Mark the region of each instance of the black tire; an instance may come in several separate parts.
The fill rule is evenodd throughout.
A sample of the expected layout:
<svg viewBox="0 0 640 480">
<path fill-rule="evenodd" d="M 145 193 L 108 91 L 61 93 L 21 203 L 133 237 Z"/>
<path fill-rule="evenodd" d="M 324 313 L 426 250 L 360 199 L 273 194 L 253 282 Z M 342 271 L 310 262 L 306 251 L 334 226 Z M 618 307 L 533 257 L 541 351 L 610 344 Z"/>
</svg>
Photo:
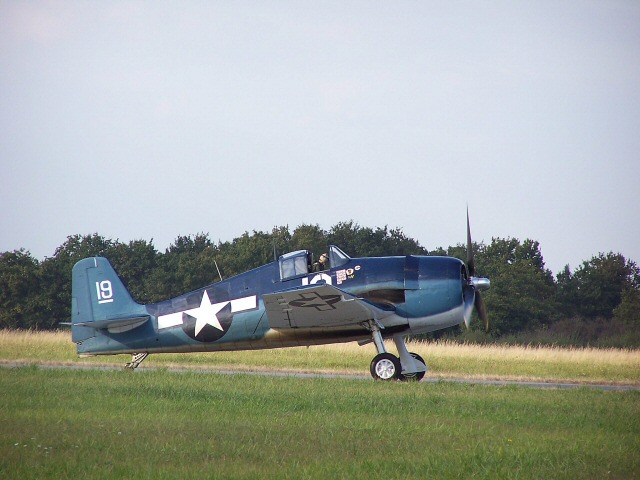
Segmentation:
<svg viewBox="0 0 640 480">
<path fill-rule="evenodd" d="M 424 376 L 426 372 L 424 371 L 419 372 L 404 374 L 400 373 L 398 378 L 402 381 L 412 381 L 419 382 Z M 426 365 L 426 363 L 423 358 L 419 355 L 413 352 L 409 352 L 412 357 Z"/>
<path fill-rule="evenodd" d="M 370 367 L 370 372 L 373 378 L 376 380 L 386 381 L 395 380 L 399 378 L 401 370 L 401 366 L 399 358 L 389 353 L 383 353 L 375 356 L 372 361 Z"/>
</svg>

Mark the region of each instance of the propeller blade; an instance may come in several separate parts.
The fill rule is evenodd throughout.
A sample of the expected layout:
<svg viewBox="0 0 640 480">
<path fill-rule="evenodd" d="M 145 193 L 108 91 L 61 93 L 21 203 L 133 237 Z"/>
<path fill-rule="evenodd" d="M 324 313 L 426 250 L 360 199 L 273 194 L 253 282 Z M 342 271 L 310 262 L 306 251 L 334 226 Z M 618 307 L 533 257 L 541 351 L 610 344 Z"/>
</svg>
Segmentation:
<svg viewBox="0 0 640 480">
<path fill-rule="evenodd" d="M 468 207 L 467 208 L 467 266 L 470 278 L 475 275 L 475 267 L 474 256 L 472 246 L 472 241 L 471 237 L 470 228 L 469 216 Z"/>
<path fill-rule="evenodd" d="M 487 314 L 485 305 L 481 295 L 479 291 L 476 291 L 474 301 L 475 307 L 481 320 L 483 320 L 485 324 L 485 330 L 488 331 L 489 329 L 489 322 Z"/>
<path fill-rule="evenodd" d="M 479 318 L 484 322 L 486 331 L 489 329 L 489 322 L 484 302 L 481 296 L 480 291 L 488 289 L 490 285 L 489 279 L 485 278 L 475 277 L 475 264 L 471 234 L 470 230 L 469 211 L 467 205 L 467 264 L 468 276 L 464 290 L 464 309 L 463 314 L 465 323 L 468 329 L 470 323 L 473 309 L 475 307 L 478 313 Z"/>
</svg>

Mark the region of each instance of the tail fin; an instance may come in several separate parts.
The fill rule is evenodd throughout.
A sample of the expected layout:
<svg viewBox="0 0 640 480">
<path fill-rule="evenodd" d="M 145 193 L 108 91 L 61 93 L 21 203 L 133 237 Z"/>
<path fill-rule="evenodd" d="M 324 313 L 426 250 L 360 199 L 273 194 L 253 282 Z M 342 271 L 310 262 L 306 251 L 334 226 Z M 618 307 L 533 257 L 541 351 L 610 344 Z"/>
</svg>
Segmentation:
<svg viewBox="0 0 640 480">
<path fill-rule="evenodd" d="M 98 257 L 82 259 L 73 266 L 72 278 L 72 340 L 77 344 L 89 338 L 95 337 L 100 334 L 99 329 L 106 329 L 111 333 L 125 332 L 145 323 L 150 318 L 145 307 L 135 302 L 117 274 L 106 258 Z"/>
</svg>

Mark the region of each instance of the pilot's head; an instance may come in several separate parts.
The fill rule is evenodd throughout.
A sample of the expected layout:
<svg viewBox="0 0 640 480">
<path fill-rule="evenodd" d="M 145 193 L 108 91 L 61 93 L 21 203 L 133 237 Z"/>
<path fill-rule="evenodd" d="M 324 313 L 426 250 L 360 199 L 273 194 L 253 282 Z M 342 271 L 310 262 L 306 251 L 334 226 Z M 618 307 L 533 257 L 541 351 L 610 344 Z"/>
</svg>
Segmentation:
<svg viewBox="0 0 640 480">
<path fill-rule="evenodd" d="M 320 256 L 319 261 L 320 263 L 324 264 L 328 264 L 329 259 L 326 253 L 324 253 Z"/>
</svg>

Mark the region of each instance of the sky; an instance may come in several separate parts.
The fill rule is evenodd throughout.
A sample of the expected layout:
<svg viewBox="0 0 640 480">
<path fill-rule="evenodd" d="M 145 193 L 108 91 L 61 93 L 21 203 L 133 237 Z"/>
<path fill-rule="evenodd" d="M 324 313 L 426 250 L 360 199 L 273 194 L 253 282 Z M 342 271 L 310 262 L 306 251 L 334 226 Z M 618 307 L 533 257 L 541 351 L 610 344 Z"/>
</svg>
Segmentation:
<svg viewBox="0 0 640 480">
<path fill-rule="evenodd" d="M 52 256 L 70 235 L 95 233 L 125 242 L 144 238 L 162 252 L 180 235 L 207 233 L 213 241 L 230 241 L 248 231 L 271 231 L 272 227 L 316 224 L 327 231 L 339 222 L 352 220 L 361 226 L 398 228 L 429 250 L 465 242 L 467 204 L 474 241 L 490 243 L 493 237 L 538 240 L 547 267 L 557 274 L 567 263 L 573 270 L 599 253 L 613 251 L 640 263 L 640 3 L 635 0 L 567 1 L 272 1 L 0 1 L 0 252 L 23 248 L 39 259 Z"/>
</svg>

